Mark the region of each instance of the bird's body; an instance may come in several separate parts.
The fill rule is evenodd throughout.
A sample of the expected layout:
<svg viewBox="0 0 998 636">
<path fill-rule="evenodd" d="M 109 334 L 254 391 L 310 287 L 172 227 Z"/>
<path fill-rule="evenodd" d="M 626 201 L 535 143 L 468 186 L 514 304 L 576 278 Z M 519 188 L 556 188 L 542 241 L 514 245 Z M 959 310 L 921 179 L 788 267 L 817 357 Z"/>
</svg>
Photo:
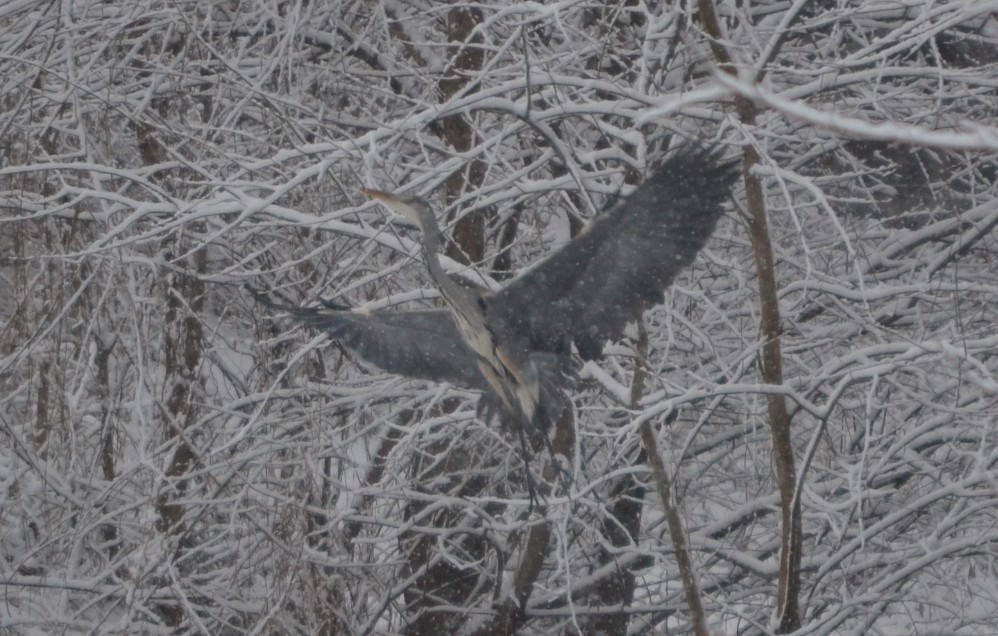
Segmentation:
<svg viewBox="0 0 998 636">
<path fill-rule="evenodd" d="M 529 356 L 524 356 L 513 337 L 501 340 L 489 326 L 487 312 L 491 298 L 487 292 L 458 285 L 445 273 L 439 261 L 440 243 L 440 230 L 431 207 L 421 198 L 400 198 L 385 192 L 374 190 L 363 190 L 365 194 L 381 202 L 391 209 L 417 222 L 424 236 L 423 257 L 429 272 L 436 282 L 464 342 L 474 354 L 480 372 L 508 414 L 514 416 L 526 424 L 534 424 L 539 397 L 539 383 L 536 370 Z"/>
<path fill-rule="evenodd" d="M 431 207 L 423 200 L 369 189 L 364 193 L 419 224 L 423 238 L 423 255 L 429 272 L 447 304 L 447 310 L 412 312 L 378 312 L 368 317 L 343 309 L 305 309 L 269 304 L 286 310 L 343 342 L 369 361 L 392 373 L 454 383 L 484 391 L 507 417 L 542 430 L 567 407 L 564 389 L 571 376 L 573 347 L 584 360 L 600 358 L 605 341 L 619 337 L 627 323 L 639 318 L 643 311 L 659 303 L 677 273 L 692 261 L 712 233 L 737 174 L 733 164 L 720 162 L 716 154 L 695 150 L 686 154 L 676 153 L 628 197 L 596 217 L 583 233 L 535 268 L 494 293 L 464 287 L 454 282 L 444 271 L 438 259 L 443 237 Z"/>
</svg>

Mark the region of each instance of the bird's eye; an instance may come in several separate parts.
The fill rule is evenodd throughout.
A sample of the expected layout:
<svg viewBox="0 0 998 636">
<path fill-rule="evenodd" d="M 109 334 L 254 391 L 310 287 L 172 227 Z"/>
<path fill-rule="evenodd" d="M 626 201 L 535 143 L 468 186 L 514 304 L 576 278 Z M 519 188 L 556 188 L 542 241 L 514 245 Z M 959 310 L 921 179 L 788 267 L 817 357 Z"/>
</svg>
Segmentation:
<svg viewBox="0 0 998 636">
<path fill-rule="evenodd" d="M 477 300 L 477 303 L 479 307 L 483 312 L 486 311 L 487 307 L 486 302 L 484 298 L 479 297 Z"/>
</svg>

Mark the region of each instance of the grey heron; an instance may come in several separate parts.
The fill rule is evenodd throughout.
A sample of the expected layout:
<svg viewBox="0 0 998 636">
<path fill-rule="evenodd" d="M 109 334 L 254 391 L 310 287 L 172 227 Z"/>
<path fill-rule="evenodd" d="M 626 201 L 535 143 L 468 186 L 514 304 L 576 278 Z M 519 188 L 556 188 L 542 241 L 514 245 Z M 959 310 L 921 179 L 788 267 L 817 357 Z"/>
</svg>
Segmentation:
<svg viewBox="0 0 998 636">
<path fill-rule="evenodd" d="M 442 232 L 432 209 L 423 199 L 374 190 L 362 192 L 420 225 L 424 261 L 448 308 L 435 310 L 360 312 L 330 304 L 322 308 L 303 308 L 277 304 L 258 296 L 268 306 L 285 311 L 343 343 L 367 361 L 393 374 L 450 383 L 483 392 L 487 409 L 497 409 L 521 425 L 544 431 L 569 404 L 564 392 L 574 373 L 573 348 L 583 360 L 600 359 L 606 341 L 621 337 L 626 325 L 660 302 L 677 274 L 690 264 L 712 234 L 737 175 L 736 164 L 720 160 L 719 153 L 690 148 L 672 154 L 632 193 L 594 218 L 578 236 L 534 268 L 495 292 L 466 288 L 450 278 L 441 265 Z"/>
</svg>

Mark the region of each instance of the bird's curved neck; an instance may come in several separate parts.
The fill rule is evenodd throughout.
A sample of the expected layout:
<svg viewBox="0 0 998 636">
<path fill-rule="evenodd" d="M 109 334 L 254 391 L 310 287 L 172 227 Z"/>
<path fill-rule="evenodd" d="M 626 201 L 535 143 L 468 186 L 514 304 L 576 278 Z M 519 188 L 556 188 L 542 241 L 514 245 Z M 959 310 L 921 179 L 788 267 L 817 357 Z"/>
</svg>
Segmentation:
<svg viewBox="0 0 998 636">
<path fill-rule="evenodd" d="M 444 299 L 452 309 L 452 311 L 465 313 L 461 309 L 471 301 L 468 290 L 455 283 L 445 271 L 440 261 L 440 257 L 443 247 L 443 235 L 436 218 L 424 212 L 418 219 L 423 238 L 423 255 L 426 266 L 437 287 Z"/>
<path fill-rule="evenodd" d="M 440 262 L 440 254 L 442 250 L 442 232 L 435 218 L 423 216 L 418 220 L 423 237 L 423 257 L 428 270 L 445 299 L 449 301 L 460 293 L 459 288 L 445 272 Z"/>
<path fill-rule="evenodd" d="M 442 250 L 442 232 L 435 218 L 429 218 L 424 215 L 419 218 L 419 224 L 423 239 L 424 254 L 428 259 L 431 254 L 436 255 Z"/>
<path fill-rule="evenodd" d="M 427 241 L 423 254 L 425 262 L 431 276 L 437 284 L 439 290 L 449 304 L 453 305 L 456 298 L 462 294 L 462 288 L 453 281 L 447 274 L 443 268 L 440 261 L 440 245 L 431 246 L 431 242 Z"/>
</svg>

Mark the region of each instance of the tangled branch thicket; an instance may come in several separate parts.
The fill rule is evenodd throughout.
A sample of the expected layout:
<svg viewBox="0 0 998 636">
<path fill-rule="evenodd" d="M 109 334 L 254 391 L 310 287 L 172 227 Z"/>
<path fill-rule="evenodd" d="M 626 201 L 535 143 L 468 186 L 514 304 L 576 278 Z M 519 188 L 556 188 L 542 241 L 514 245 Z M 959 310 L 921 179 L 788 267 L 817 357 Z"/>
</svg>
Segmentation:
<svg viewBox="0 0 998 636">
<path fill-rule="evenodd" d="M 683 3 L 583 3 L 159 2 L 7 3 L 0 14 L 0 629 L 14 633 L 613 633 L 683 632 L 692 628 L 662 508 L 654 490 L 639 431 L 650 423 L 682 513 L 707 621 L 719 634 L 775 632 L 782 514 L 766 401 L 780 395 L 789 413 L 802 529 L 801 572 L 792 577 L 802 634 L 987 634 L 997 622 L 998 276 L 995 271 L 998 175 L 997 24 L 984 2 L 713 2 L 733 74 L 721 81 L 702 12 Z M 473 393 L 381 374 L 338 345 L 253 305 L 246 283 L 304 305 L 322 298 L 374 308 L 439 304 L 419 263 L 417 237 L 386 219 L 357 193 L 360 187 L 401 188 L 430 197 L 453 237 L 449 264 L 493 285 L 529 267 L 630 187 L 681 137 L 757 153 L 777 290 L 783 382 L 767 385 L 760 372 L 760 303 L 742 190 L 699 261 L 604 363 L 586 366 L 574 397 L 576 420 L 569 492 L 554 488 L 542 511 L 528 507 L 519 441 L 500 426 L 477 421 Z M 756 101 L 754 121 L 738 115 L 735 94 L 752 96 L 755 85 L 774 99 Z"/>
</svg>

